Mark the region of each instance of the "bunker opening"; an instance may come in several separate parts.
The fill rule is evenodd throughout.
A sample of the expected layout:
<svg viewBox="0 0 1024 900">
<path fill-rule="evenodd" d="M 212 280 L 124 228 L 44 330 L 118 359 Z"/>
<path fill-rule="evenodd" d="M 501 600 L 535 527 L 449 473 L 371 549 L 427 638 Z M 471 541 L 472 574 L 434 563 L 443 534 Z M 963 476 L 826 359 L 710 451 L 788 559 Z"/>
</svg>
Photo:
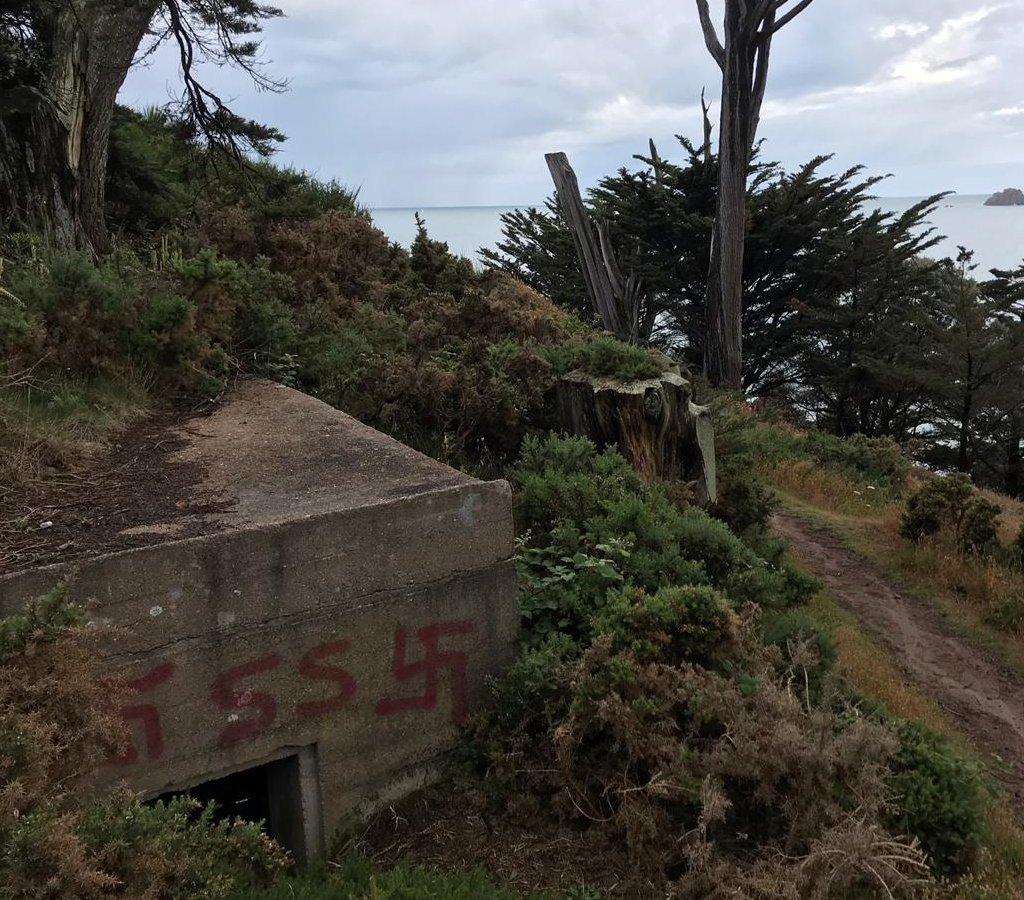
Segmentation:
<svg viewBox="0 0 1024 900">
<path fill-rule="evenodd" d="M 188 796 L 198 801 L 204 808 L 212 802 L 215 806 L 215 819 L 221 821 L 238 819 L 261 824 L 265 832 L 288 852 L 298 866 L 306 865 L 323 855 L 322 823 L 314 746 L 290 755 L 224 775 L 181 790 L 167 792 L 151 799 L 152 803 Z"/>
</svg>

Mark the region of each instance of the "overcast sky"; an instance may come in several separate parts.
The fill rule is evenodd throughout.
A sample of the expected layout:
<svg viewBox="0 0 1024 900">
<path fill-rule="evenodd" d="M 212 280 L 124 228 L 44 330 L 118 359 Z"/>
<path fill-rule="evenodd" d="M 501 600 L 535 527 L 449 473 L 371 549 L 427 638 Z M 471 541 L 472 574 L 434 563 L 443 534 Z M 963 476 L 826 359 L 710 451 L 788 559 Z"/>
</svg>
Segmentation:
<svg viewBox="0 0 1024 900">
<path fill-rule="evenodd" d="M 551 192 L 543 153 L 566 150 L 586 185 L 628 162 L 653 136 L 664 156 L 674 156 L 672 134 L 700 135 L 699 97 L 702 86 L 716 99 L 720 78 L 702 43 L 693 0 L 276 0 L 288 17 L 269 24 L 263 41 L 270 71 L 291 83 L 284 95 L 257 94 L 240 77 L 214 71 L 208 79 L 234 99 L 238 111 L 280 127 L 289 137 L 278 159 L 361 189 L 361 200 L 369 206 L 515 205 L 538 202 Z M 767 141 L 765 155 L 793 166 L 819 153 L 836 153 L 838 167 L 863 162 L 873 172 L 895 175 L 880 192 L 891 195 L 917 195 L 947 189 L 976 194 L 1024 184 L 1024 0 L 819 0 L 777 37 L 761 134 Z M 162 104 L 177 87 L 173 57 L 165 53 L 130 75 L 121 99 L 133 105 Z M 723 0 L 710 0 L 717 18 Z"/>
</svg>

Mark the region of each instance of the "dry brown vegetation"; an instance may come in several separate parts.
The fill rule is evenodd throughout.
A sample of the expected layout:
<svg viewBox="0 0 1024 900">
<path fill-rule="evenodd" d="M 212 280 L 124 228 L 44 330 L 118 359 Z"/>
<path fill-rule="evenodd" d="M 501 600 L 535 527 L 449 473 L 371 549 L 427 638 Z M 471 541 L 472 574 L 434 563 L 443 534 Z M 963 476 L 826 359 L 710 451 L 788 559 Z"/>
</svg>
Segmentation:
<svg viewBox="0 0 1024 900">
<path fill-rule="evenodd" d="M 217 900 L 233 895 L 240 887 L 263 882 L 283 869 L 287 857 L 257 827 L 239 824 L 216 825 L 186 801 L 149 808 L 127 793 L 89 798 L 89 773 L 112 753 L 119 752 L 125 739 L 123 721 L 112 713 L 122 694 L 122 686 L 101 674 L 97 656 L 79 625 L 80 616 L 57 591 L 31 605 L 24 615 L 0 619 L 0 847 L 0 895 L 11 900 L 93 900 L 116 897 L 125 900 Z"/>
<path fill-rule="evenodd" d="M 140 380 L 131 379 L 115 384 L 69 384 L 58 379 L 34 377 L 30 372 L 0 378 L 0 499 L 8 490 L 25 488 L 39 481 L 74 472 L 104 452 L 119 433 L 146 414 L 148 407 L 146 392 Z"/>
</svg>

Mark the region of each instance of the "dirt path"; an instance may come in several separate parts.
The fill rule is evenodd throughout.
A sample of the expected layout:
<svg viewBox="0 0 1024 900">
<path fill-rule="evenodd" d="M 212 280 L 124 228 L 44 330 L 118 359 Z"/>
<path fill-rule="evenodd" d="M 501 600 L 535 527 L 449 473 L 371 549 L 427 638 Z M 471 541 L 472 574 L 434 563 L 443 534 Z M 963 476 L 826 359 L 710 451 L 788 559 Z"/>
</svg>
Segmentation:
<svg viewBox="0 0 1024 900">
<path fill-rule="evenodd" d="M 773 530 L 790 543 L 796 556 L 823 581 L 835 601 L 852 613 L 888 650 L 908 680 L 943 709 L 963 732 L 970 735 L 979 749 L 997 755 L 1011 770 L 999 775 L 1017 807 L 1024 810 L 1024 681 L 1009 675 L 977 649 L 967 645 L 947 627 L 938 613 L 928 604 L 896 589 L 872 566 L 843 545 L 835 535 L 790 514 L 780 513 L 774 519 Z"/>
</svg>

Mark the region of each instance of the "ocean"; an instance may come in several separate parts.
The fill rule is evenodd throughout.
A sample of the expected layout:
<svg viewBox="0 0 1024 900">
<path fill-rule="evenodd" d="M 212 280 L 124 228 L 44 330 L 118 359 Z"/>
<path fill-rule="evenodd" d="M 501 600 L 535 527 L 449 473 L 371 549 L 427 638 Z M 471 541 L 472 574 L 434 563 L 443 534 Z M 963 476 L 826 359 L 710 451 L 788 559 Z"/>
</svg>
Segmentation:
<svg viewBox="0 0 1024 900">
<path fill-rule="evenodd" d="M 928 253 L 934 257 L 955 256 L 959 244 L 975 251 L 975 261 L 978 265 L 977 276 L 982 277 L 990 268 L 1014 268 L 1024 263 L 1024 207 L 985 207 L 985 195 L 955 195 L 946 199 L 931 218 L 931 223 L 945 239 Z M 501 238 L 500 216 L 516 207 L 437 207 L 414 209 L 385 208 L 372 210 L 373 221 L 394 241 L 408 248 L 416 234 L 414 215 L 419 212 L 425 220 L 431 237 L 448 242 L 451 251 L 477 261 L 480 247 L 494 247 Z M 872 205 L 898 213 L 909 208 L 921 198 L 879 197 Z"/>
</svg>

